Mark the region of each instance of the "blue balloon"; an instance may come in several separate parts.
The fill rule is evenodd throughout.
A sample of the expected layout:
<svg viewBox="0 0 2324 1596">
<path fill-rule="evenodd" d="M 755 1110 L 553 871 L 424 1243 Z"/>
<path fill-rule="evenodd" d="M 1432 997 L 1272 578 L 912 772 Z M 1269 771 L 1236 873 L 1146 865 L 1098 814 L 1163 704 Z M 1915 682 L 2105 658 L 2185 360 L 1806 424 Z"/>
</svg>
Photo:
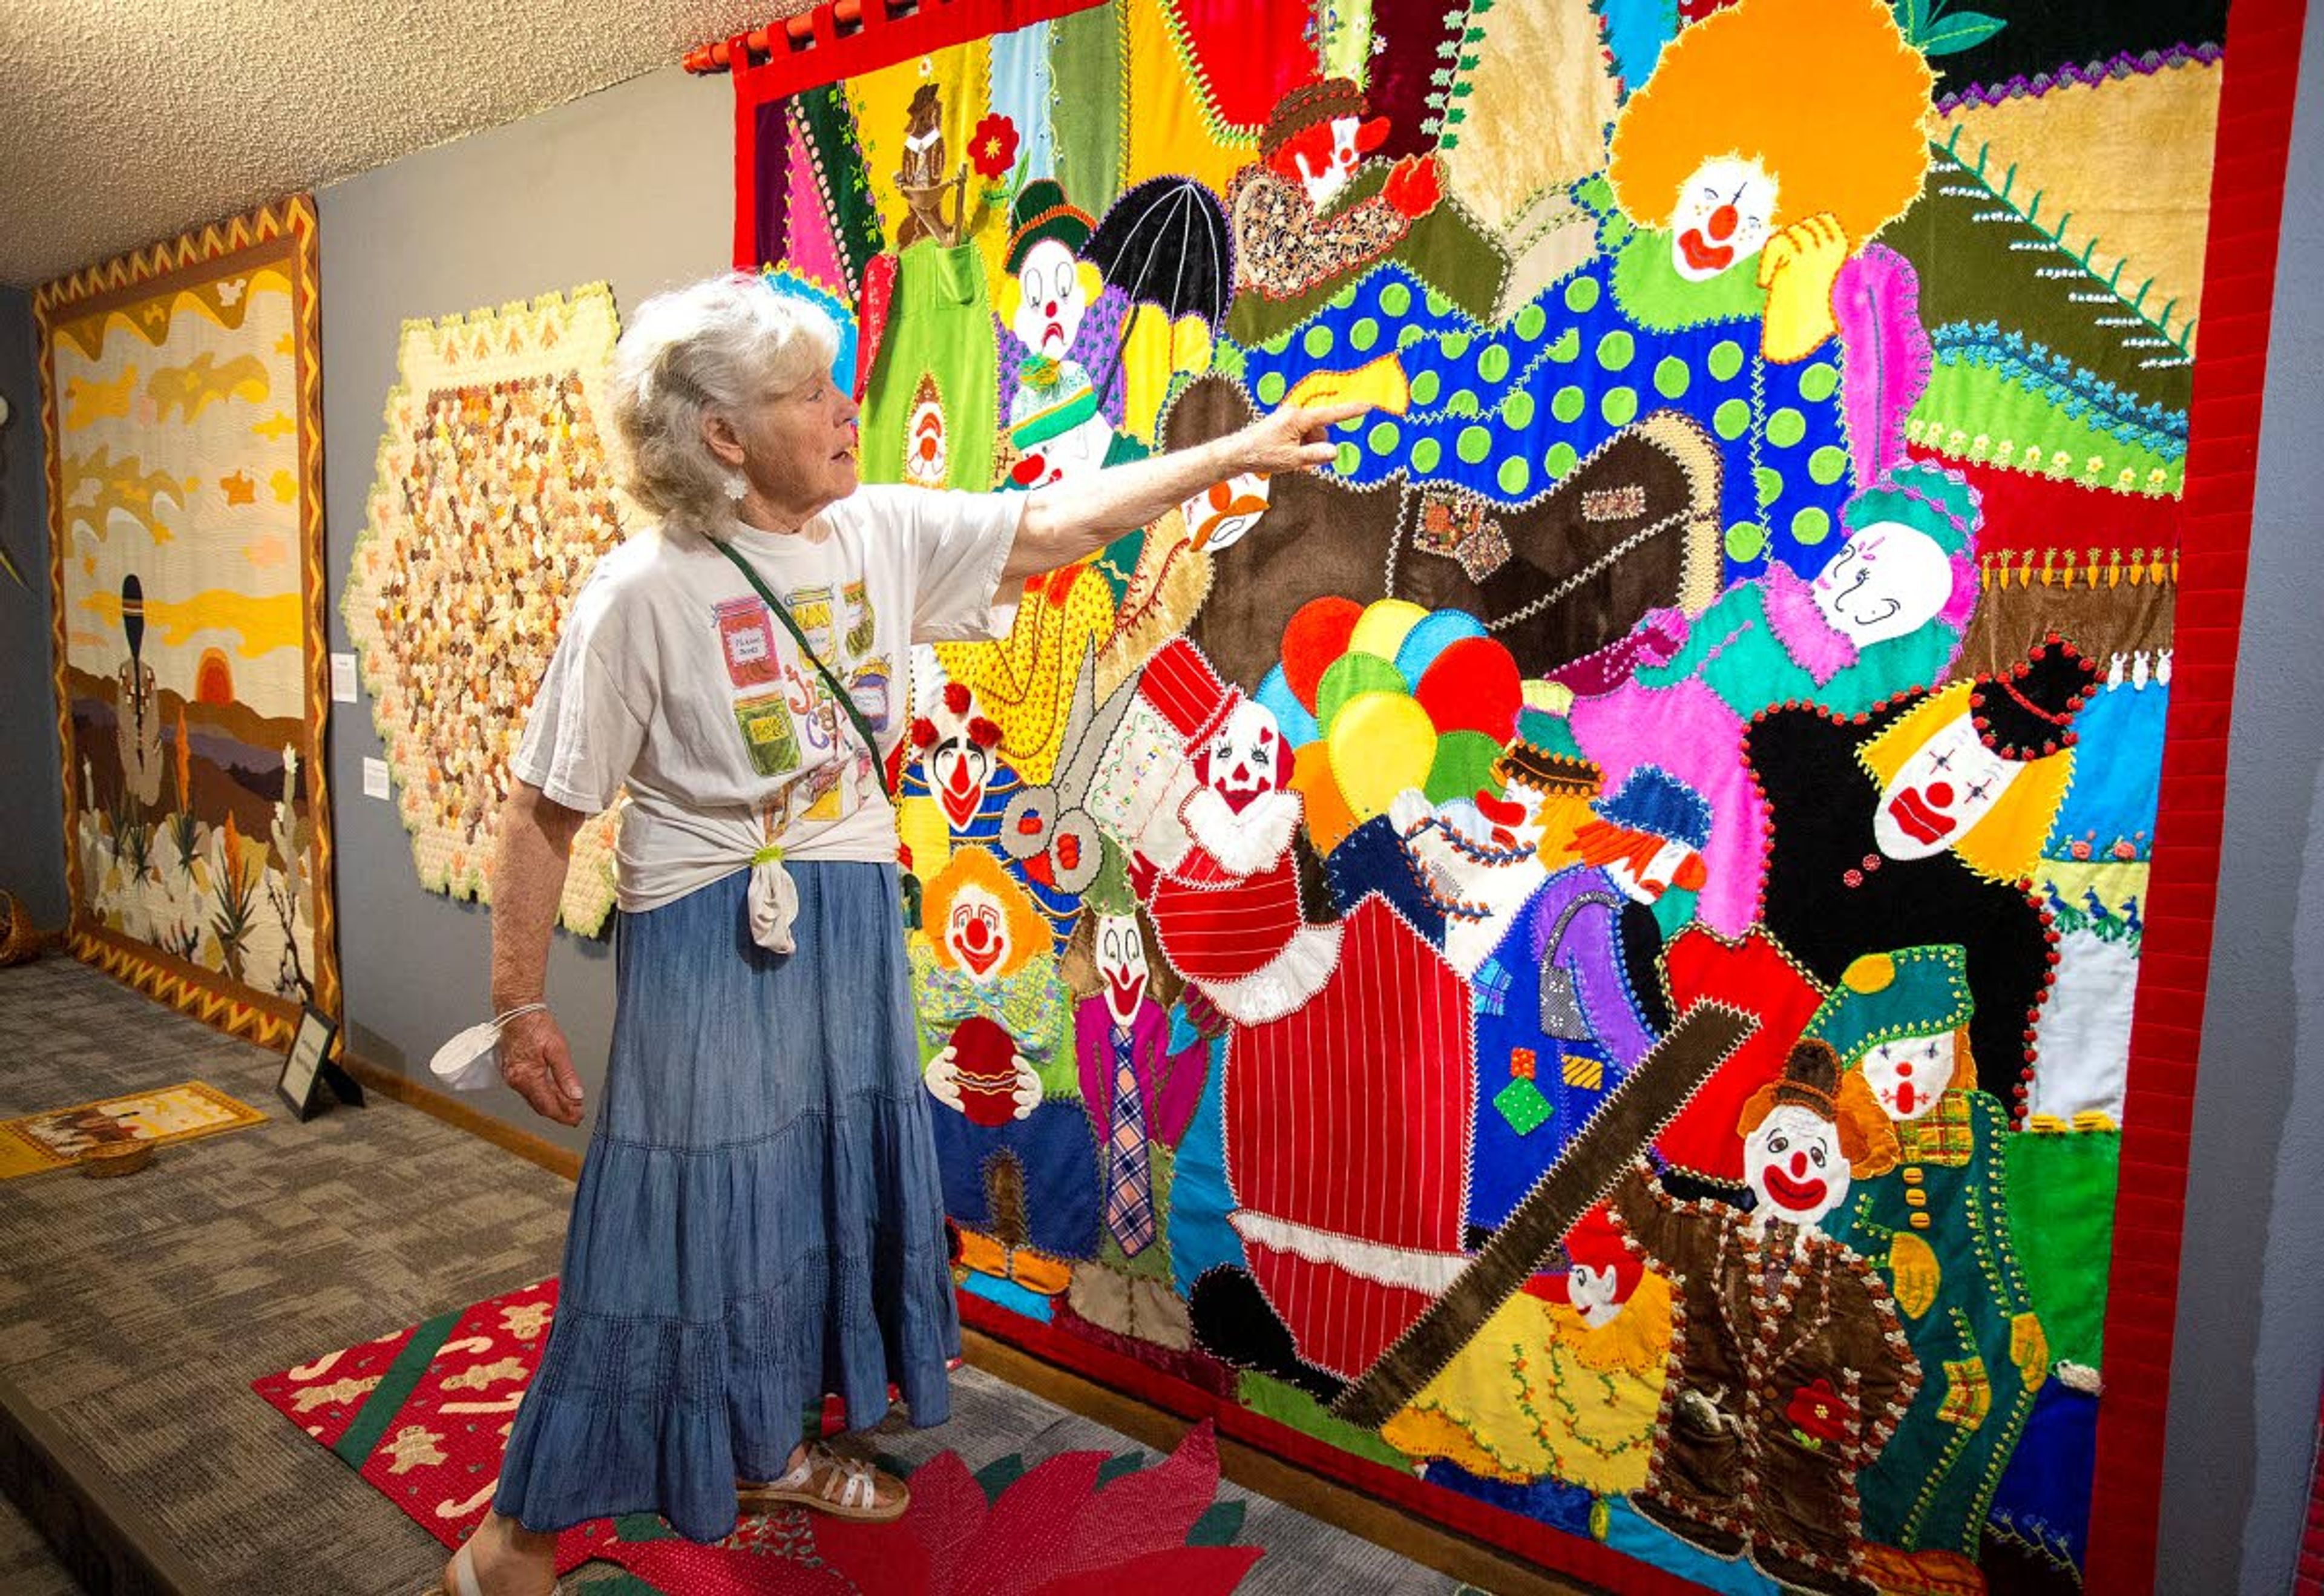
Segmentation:
<svg viewBox="0 0 2324 1596">
<path fill-rule="evenodd" d="M 1458 610 L 1439 610 L 1429 614 L 1413 626 L 1397 650 L 1393 664 L 1400 675 L 1416 687 L 1430 664 L 1452 643 L 1464 639 L 1486 637 L 1486 628 L 1475 617 Z"/>
<path fill-rule="evenodd" d="M 1292 747 L 1297 748 L 1320 739 L 1323 732 L 1314 715 L 1296 698 L 1279 663 L 1266 675 L 1252 696 L 1255 701 L 1273 713 L 1279 730 Z"/>
</svg>

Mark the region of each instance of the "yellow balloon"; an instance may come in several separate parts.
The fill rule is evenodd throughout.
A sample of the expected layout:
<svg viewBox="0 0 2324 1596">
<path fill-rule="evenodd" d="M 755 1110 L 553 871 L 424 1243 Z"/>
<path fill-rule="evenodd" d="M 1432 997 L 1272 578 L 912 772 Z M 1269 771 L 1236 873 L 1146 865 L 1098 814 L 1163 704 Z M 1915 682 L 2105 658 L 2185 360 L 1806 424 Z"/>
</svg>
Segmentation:
<svg viewBox="0 0 2324 1596">
<path fill-rule="evenodd" d="M 1407 788 L 1424 789 L 1435 755 L 1438 736 L 1425 710 L 1413 697 L 1378 691 L 1356 695 L 1341 708 L 1326 738 L 1333 775 L 1351 814 L 1360 822 L 1387 812 L 1395 795 Z"/>
<path fill-rule="evenodd" d="M 1390 598 L 1374 602 L 1363 610 L 1350 637 L 1349 650 L 1365 652 L 1393 661 L 1405 637 L 1429 613 L 1412 602 Z"/>
</svg>

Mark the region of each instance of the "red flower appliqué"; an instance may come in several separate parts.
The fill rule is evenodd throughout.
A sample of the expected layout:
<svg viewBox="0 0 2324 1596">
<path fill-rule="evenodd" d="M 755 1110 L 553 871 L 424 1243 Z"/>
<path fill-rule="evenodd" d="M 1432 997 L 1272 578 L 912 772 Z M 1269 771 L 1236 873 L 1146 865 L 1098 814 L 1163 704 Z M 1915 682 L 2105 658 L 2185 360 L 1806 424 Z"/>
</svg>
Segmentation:
<svg viewBox="0 0 2324 1596">
<path fill-rule="evenodd" d="M 988 180 L 1002 178 L 1014 167 L 1019 144 L 1019 135 L 1011 117 L 993 112 L 982 118 L 974 129 L 971 143 L 971 161 L 974 171 Z"/>
</svg>

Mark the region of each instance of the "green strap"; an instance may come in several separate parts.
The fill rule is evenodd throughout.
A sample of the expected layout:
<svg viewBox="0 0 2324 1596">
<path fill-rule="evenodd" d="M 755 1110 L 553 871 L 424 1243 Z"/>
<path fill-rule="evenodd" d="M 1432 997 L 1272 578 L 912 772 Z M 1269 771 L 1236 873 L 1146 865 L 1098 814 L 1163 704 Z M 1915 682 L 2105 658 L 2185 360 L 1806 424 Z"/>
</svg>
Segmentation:
<svg viewBox="0 0 2324 1596">
<path fill-rule="evenodd" d="M 813 649 L 785 604 L 773 594 L 752 565 L 729 543 L 712 538 L 711 542 L 734 564 L 789 632 L 803 657 L 812 663 L 842 706 L 871 756 L 883 787 L 892 803 L 896 794 L 888 785 L 886 761 L 881 754 L 875 733 L 853 697 Z"/>
</svg>

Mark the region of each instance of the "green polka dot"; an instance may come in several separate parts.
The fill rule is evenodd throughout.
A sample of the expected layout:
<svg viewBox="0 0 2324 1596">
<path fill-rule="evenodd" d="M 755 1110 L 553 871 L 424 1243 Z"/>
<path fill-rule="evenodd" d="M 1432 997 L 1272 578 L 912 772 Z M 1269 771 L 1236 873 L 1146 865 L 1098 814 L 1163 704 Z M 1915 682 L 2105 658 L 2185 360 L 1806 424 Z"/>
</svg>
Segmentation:
<svg viewBox="0 0 2324 1596">
<path fill-rule="evenodd" d="M 1638 400 L 1635 390 L 1628 386 L 1617 386 L 1607 391 L 1601 397 L 1600 406 L 1602 417 L 1609 425 L 1616 427 L 1627 426 L 1636 416 L 1638 409 Z"/>
<path fill-rule="evenodd" d="M 1503 462 L 1497 475 L 1498 484 L 1504 494 L 1514 497 L 1523 494 L 1530 484 L 1531 468 L 1525 457 L 1513 456 Z"/>
<path fill-rule="evenodd" d="M 1777 447 L 1789 448 L 1796 446 L 1804 438 L 1806 429 L 1804 417 L 1796 408 L 1784 406 L 1770 416 L 1766 429 L 1766 436 L 1769 442 Z"/>
<path fill-rule="evenodd" d="M 1351 442 L 1342 442 L 1338 445 L 1333 462 L 1335 470 L 1343 475 L 1351 475 L 1358 470 L 1361 463 L 1361 453 L 1357 445 Z"/>
<path fill-rule="evenodd" d="M 1754 469 L 1754 482 L 1757 505 L 1763 510 L 1773 504 L 1782 494 L 1784 484 L 1782 475 L 1775 469 L 1764 466 Z"/>
<path fill-rule="evenodd" d="M 1811 546 L 1821 543 L 1830 533 L 1831 521 L 1828 512 L 1821 508 L 1809 507 L 1797 512 L 1793 517 L 1790 524 L 1792 536 L 1799 544 Z"/>
<path fill-rule="evenodd" d="M 1804 369 L 1800 376 L 1799 390 L 1802 399 L 1809 402 L 1820 403 L 1831 398 L 1837 389 L 1840 380 L 1837 369 L 1829 363 L 1818 363 Z"/>
<path fill-rule="evenodd" d="M 1472 342 L 1471 335 L 1461 331 L 1445 335 L 1439 343 L 1444 356 L 1449 360 L 1457 361 L 1465 356 Z"/>
<path fill-rule="evenodd" d="M 1474 416 L 1482 413 L 1482 407 L 1478 395 L 1473 390 L 1462 389 L 1453 394 L 1447 402 L 1447 409 L 1450 413 L 1465 416 Z"/>
<path fill-rule="evenodd" d="M 1690 387 L 1691 374 L 1685 363 L 1675 356 L 1665 356 L 1656 365 L 1654 375 L 1655 387 L 1663 396 L 1674 400 L 1683 397 Z"/>
<path fill-rule="evenodd" d="M 1434 403 L 1441 390 L 1441 380 L 1435 371 L 1423 370 L 1413 378 L 1410 384 L 1410 401 L 1415 405 L 1426 406 Z"/>
<path fill-rule="evenodd" d="M 1402 318 L 1409 309 L 1412 297 L 1408 286 L 1399 281 L 1389 281 L 1383 286 L 1379 294 L 1379 305 L 1382 313 L 1391 318 Z"/>
<path fill-rule="evenodd" d="M 1567 386 L 1560 389 L 1553 397 L 1551 409 L 1554 418 L 1560 422 L 1569 424 L 1578 420 L 1584 407 L 1585 396 L 1582 389 L 1576 386 Z"/>
<path fill-rule="evenodd" d="M 1377 343 L 1380 330 L 1379 323 L 1373 318 L 1368 317 L 1358 320 L 1349 330 L 1349 340 L 1352 348 L 1360 351 L 1369 350 Z"/>
<path fill-rule="evenodd" d="M 1280 355 L 1288 350 L 1290 335 L 1286 332 L 1264 340 L 1259 346 L 1262 352 L 1272 355 Z"/>
<path fill-rule="evenodd" d="M 1545 470 L 1553 480 L 1561 479 L 1573 469 L 1578 462 L 1578 455 L 1571 444 L 1561 441 L 1551 447 L 1545 456 Z"/>
<path fill-rule="evenodd" d="M 1344 309 L 1354 306 L 1359 288 L 1358 283 L 1351 282 L 1332 297 L 1329 302 L 1331 308 Z"/>
<path fill-rule="evenodd" d="M 1540 337 L 1546 328 L 1546 312 L 1536 303 L 1528 303 L 1518 311 L 1514 320 L 1514 331 L 1521 340 L 1531 342 Z"/>
<path fill-rule="evenodd" d="M 1322 358 L 1328 355 L 1333 347 L 1334 340 L 1332 329 L 1326 325 L 1318 323 L 1307 328 L 1302 341 L 1303 349 L 1310 357 Z"/>
<path fill-rule="evenodd" d="M 1425 339 L 1427 336 L 1425 328 L 1416 324 L 1408 324 L 1399 327 L 1396 347 L 1400 350 L 1413 346 Z"/>
<path fill-rule="evenodd" d="M 1261 376 L 1256 386 L 1256 396 L 1264 405 L 1274 406 L 1281 402 L 1286 389 L 1286 380 L 1282 373 L 1271 372 Z"/>
<path fill-rule="evenodd" d="M 1478 375 L 1484 383 L 1498 383 L 1507 379 L 1510 365 L 1509 352 L 1504 345 L 1493 344 L 1486 347 L 1480 355 L 1477 364 Z"/>
<path fill-rule="evenodd" d="M 1519 390 L 1510 394 L 1501 406 L 1500 416 L 1504 425 L 1512 429 L 1521 430 L 1531 426 L 1536 411 L 1536 401 L 1528 392 Z"/>
<path fill-rule="evenodd" d="M 1383 457 L 1392 454 L 1401 441 L 1400 428 L 1393 421 L 1382 420 L 1372 427 L 1367 437 L 1367 446 L 1373 454 Z"/>
<path fill-rule="evenodd" d="M 1738 342 L 1730 339 L 1721 341 L 1713 347 L 1708 358 L 1708 367 L 1714 377 L 1720 382 L 1731 381 L 1742 368 L 1744 358 L 1743 349 Z"/>
<path fill-rule="evenodd" d="M 1849 464 L 1846 451 L 1835 446 L 1824 446 L 1814 451 L 1810 459 L 1809 471 L 1812 480 L 1821 485 L 1830 485 L 1839 481 Z"/>
<path fill-rule="evenodd" d="M 1750 412 L 1748 404 L 1743 399 L 1734 398 L 1722 402 L 1714 412 L 1712 420 L 1714 429 L 1722 439 L 1731 441 L 1740 438 L 1749 425 Z"/>
<path fill-rule="evenodd" d="M 1551 359 L 1559 363 L 1570 363 L 1578 357 L 1581 345 L 1578 330 L 1569 328 L 1551 347 L 1549 352 Z"/>
<path fill-rule="evenodd" d="M 1595 278 L 1584 276 L 1575 279 L 1566 286 L 1563 295 L 1564 303 L 1571 311 L 1579 314 L 1587 313 L 1595 306 L 1600 295 L 1600 286 Z"/>
<path fill-rule="evenodd" d="M 1441 459 L 1441 447 L 1435 438 L 1423 438 L 1414 444 L 1410 456 L 1413 470 L 1423 473 L 1434 472 Z"/>
<path fill-rule="evenodd" d="M 1456 451 L 1461 460 L 1471 465 L 1481 464 L 1491 452 L 1492 439 L 1490 431 L 1483 426 L 1472 426 L 1462 429 L 1456 440 Z"/>
<path fill-rule="evenodd" d="M 1618 329 L 1603 335 L 1597 346 L 1596 355 L 1599 364 L 1609 371 L 1621 371 L 1628 365 L 1634 355 L 1634 341 L 1628 333 Z"/>
<path fill-rule="evenodd" d="M 1725 547 L 1728 557 L 1739 562 L 1747 562 L 1757 558 L 1764 551 L 1767 534 L 1764 528 L 1754 523 L 1741 522 L 1729 528 L 1725 535 Z"/>
<path fill-rule="evenodd" d="M 1431 288 L 1426 291 L 1425 301 L 1427 311 L 1432 317 L 1442 318 L 1446 316 L 1452 310 L 1452 305 L 1448 297 L 1436 289 Z"/>
</svg>

